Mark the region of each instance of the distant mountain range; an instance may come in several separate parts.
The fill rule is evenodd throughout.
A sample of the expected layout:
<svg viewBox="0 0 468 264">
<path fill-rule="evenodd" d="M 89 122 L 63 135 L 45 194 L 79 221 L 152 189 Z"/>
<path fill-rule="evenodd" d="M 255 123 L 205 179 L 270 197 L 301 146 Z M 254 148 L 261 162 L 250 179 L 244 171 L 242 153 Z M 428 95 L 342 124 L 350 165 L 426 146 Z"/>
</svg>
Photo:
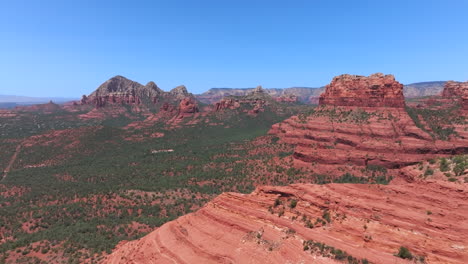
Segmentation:
<svg viewBox="0 0 468 264">
<path fill-rule="evenodd" d="M 446 82 L 447 81 L 433 81 L 431 82 L 421 82 L 409 84 L 404 86 L 404 93 L 405 97 L 417 97 L 428 96 L 437 95 L 441 93 L 443 89 Z"/>
<path fill-rule="evenodd" d="M 291 87 L 289 88 L 268 88 L 264 90 L 272 96 L 277 97 L 292 95 L 296 95 L 299 101 L 305 103 L 316 102 L 317 99 L 324 90 L 324 87 Z M 45 103 L 52 101 L 56 103 L 62 103 L 79 99 L 75 98 L 51 97 L 33 97 L 9 95 L 0 95 L 0 108 L 13 108 L 20 105 L 28 105 Z M 421 82 L 409 84 L 404 86 L 404 92 L 406 98 L 436 95 L 442 92 L 445 81 L 433 81 L 429 82 Z M 246 95 L 255 88 L 212 88 L 203 93 L 195 95 L 196 98 L 203 103 L 210 104 L 214 103 L 229 95 L 240 96 Z"/>
<path fill-rule="evenodd" d="M 324 90 L 324 87 L 293 87 L 289 88 L 269 88 L 263 89 L 269 94 L 275 97 L 286 96 L 292 94 L 297 96 L 299 101 L 305 103 L 316 102 L 316 100 Z M 440 94 L 442 92 L 445 81 L 433 81 L 431 82 L 421 82 L 409 84 L 404 86 L 404 94 L 406 98 L 428 96 Z M 226 96 L 232 95 L 237 96 L 244 96 L 250 92 L 255 88 L 212 88 L 203 93 L 194 96 L 203 103 L 214 103 Z"/>
<path fill-rule="evenodd" d="M 293 87 L 289 88 L 273 88 L 263 89 L 266 93 L 274 97 L 279 97 L 284 96 L 293 95 L 297 96 L 299 102 L 307 103 L 315 97 L 319 97 L 320 94 L 324 91 L 324 87 L 319 88 L 305 87 Z M 256 88 L 212 88 L 207 91 L 201 94 L 194 95 L 200 101 L 207 104 L 211 104 L 216 102 L 227 96 L 244 96 L 252 92 Z"/>
<path fill-rule="evenodd" d="M 0 95 L 0 108 L 13 108 L 17 106 L 24 105 L 29 105 L 46 103 L 52 101 L 56 103 L 62 103 L 70 101 L 77 100 L 76 98 L 51 97 L 34 97 L 26 96 L 6 95 Z"/>
</svg>

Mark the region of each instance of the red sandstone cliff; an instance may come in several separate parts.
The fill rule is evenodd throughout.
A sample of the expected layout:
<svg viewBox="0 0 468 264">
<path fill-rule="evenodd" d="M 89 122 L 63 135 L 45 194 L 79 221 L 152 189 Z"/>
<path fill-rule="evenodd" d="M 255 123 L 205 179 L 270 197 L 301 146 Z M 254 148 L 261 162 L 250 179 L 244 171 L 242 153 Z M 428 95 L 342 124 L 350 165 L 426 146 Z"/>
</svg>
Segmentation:
<svg viewBox="0 0 468 264">
<path fill-rule="evenodd" d="M 122 263 L 341 263 L 336 260 L 338 249 L 357 260 L 366 259 L 373 263 L 391 264 L 411 262 L 394 256 L 401 246 L 407 247 L 416 259 L 425 258 L 426 263 L 468 263 L 468 186 L 444 182 L 420 182 L 401 185 L 330 184 L 326 185 L 297 184 L 284 187 L 260 187 L 250 195 L 224 193 L 198 211 L 166 224 L 139 240 L 120 244 L 117 248 L 104 262 L 113 264 Z"/>
<path fill-rule="evenodd" d="M 375 74 L 368 77 L 342 75 L 334 78 L 331 84 L 326 86 L 326 90 L 321 96 L 320 100 L 321 106 L 301 116 L 294 116 L 281 123 L 273 125 L 269 133 L 276 135 L 284 142 L 296 145 L 293 156 L 299 165 L 307 165 L 312 166 L 320 172 L 328 173 L 331 166 L 358 166 L 377 165 L 389 168 L 397 168 L 438 156 L 468 153 L 468 133 L 462 124 L 453 128 L 457 134 L 450 137 L 448 141 L 436 140 L 427 132 L 418 127 L 403 107 L 402 86 L 390 75 Z M 365 101 L 367 95 L 371 100 Z"/>
<path fill-rule="evenodd" d="M 457 97 L 468 96 L 468 82 L 463 82 L 447 81 L 444 86 L 444 90 L 442 92 L 442 96 L 445 97 Z"/>
<path fill-rule="evenodd" d="M 468 110 L 468 82 L 462 82 L 449 81 L 444 84 L 444 89 L 442 92 L 442 96 L 444 97 L 448 97 L 452 98 L 456 97 L 460 98 L 460 101 L 463 109 Z"/>
<path fill-rule="evenodd" d="M 330 84 L 326 86 L 325 91 L 320 97 L 319 102 L 320 104 L 340 106 L 382 107 L 395 107 L 400 108 L 404 107 L 403 85 L 396 81 L 393 75 L 384 75 L 379 72 L 368 77 L 363 76 L 351 75 L 346 74 L 335 77 Z"/>
</svg>

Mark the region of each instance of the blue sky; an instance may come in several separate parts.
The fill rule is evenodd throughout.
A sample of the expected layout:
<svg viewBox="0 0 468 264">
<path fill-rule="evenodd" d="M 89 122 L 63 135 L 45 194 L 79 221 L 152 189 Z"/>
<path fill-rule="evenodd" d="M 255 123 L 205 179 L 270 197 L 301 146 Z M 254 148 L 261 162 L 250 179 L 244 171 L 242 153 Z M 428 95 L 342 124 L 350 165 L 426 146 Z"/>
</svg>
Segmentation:
<svg viewBox="0 0 468 264">
<path fill-rule="evenodd" d="M 366 1 L 358 0 L 260 1 L 250 0 L 184 1 L 180 0 L 154 1 L 60 0 L 0 1 L 0 94 L 77 97 L 90 93 L 101 83 L 115 75 L 122 75 L 144 84 L 152 79 L 165 91 L 183 83 L 191 92 L 198 93 L 213 87 L 253 87 L 260 84 L 265 87 L 320 86 L 329 83 L 333 76 L 345 73 L 367 75 L 375 72 L 392 73 L 402 83 L 451 79 L 463 81 L 468 80 L 468 1 L 462 0 L 420 0 Z"/>
</svg>

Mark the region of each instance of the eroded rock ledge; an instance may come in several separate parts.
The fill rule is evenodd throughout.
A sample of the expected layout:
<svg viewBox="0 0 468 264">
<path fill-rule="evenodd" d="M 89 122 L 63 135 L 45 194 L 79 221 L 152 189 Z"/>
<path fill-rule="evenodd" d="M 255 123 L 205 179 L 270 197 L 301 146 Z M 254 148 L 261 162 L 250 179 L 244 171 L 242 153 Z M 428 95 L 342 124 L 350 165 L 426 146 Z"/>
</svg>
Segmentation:
<svg viewBox="0 0 468 264">
<path fill-rule="evenodd" d="M 373 263 L 410 263 L 395 256 L 400 246 L 407 247 L 415 257 L 424 257 L 427 263 L 468 263 L 468 190 L 466 185 L 435 181 L 433 182 L 417 182 L 401 185 L 331 184 L 324 185 L 298 184 L 282 187 L 260 187 L 251 194 L 224 193 L 198 211 L 166 224 L 139 240 L 120 244 L 117 248 L 104 262 L 113 264 L 122 263 L 339 263 L 334 254 L 326 255 L 331 252 L 330 248 L 339 249 L 358 261 L 365 259 Z M 324 253 L 319 250 L 320 245 L 326 245 Z"/>
<path fill-rule="evenodd" d="M 324 105 L 349 106 L 372 107 L 392 107 L 403 108 L 404 106 L 403 85 L 397 81 L 395 79 L 393 75 L 385 75 L 381 73 L 376 73 L 368 77 L 362 76 L 345 74 L 335 77 L 330 84 L 326 86 L 325 92 L 320 95 L 319 104 Z"/>
</svg>

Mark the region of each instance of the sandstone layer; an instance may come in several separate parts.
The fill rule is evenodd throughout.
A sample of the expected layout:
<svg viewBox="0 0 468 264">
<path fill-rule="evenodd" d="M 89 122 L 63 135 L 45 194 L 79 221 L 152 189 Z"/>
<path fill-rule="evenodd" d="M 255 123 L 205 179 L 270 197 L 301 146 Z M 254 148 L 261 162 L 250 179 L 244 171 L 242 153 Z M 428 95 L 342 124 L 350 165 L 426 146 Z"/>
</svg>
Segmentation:
<svg viewBox="0 0 468 264">
<path fill-rule="evenodd" d="M 403 85 L 395 80 L 394 75 L 384 75 L 379 72 L 368 77 L 362 76 L 345 74 L 335 77 L 330 84 L 326 86 L 325 91 L 320 97 L 319 104 L 342 106 L 378 107 L 395 107 L 400 108 L 404 107 Z"/>
<path fill-rule="evenodd" d="M 296 160 L 311 165 L 342 165 L 364 166 L 375 165 L 390 168 L 398 168 L 416 163 L 437 156 L 460 154 L 468 152 L 468 131 L 462 126 L 454 126 L 452 135 L 443 141 L 436 138 L 426 130 L 421 129 L 425 124 L 416 124 L 413 119 L 419 116 L 410 117 L 404 107 L 403 86 L 390 75 L 376 74 L 366 77 L 345 74 L 334 78 L 320 97 L 321 106 L 305 114 L 298 116 L 294 116 L 281 123 L 273 125 L 270 133 L 278 136 L 283 142 L 297 145 L 293 156 Z"/>
<path fill-rule="evenodd" d="M 460 126 L 455 128 L 459 137 L 453 137 L 448 141 L 437 140 L 433 138 L 426 132 L 417 127 L 405 109 L 393 108 L 350 108 L 323 106 L 307 115 L 301 116 L 294 116 L 280 123 L 273 125 L 269 133 L 278 136 L 282 142 L 296 145 L 295 151 L 293 155 L 295 159 L 311 165 L 344 165 L 349 164 L 359 166 L 377 165 L 389 168 L 398 168 L 409 165 L 438 156 L 468 153 L 468 132 Z"/>
<path fill-rule="evenodd" d="M 463 109 L 468 110 L 468 80 L 467 82 L 463 82 L 447 81 L 442 92 L 442 97 L 446 97 L 455 98 L 453 97 L 459 98 L 461 104 Z"/>
<path fill-rule="evenodd" d="M 463 82 L 447 81 L 444 86 L 444 90 L 442 92 L 442 96 L 445 97 L 459 97 L 468 96 L 468 82 Z"/>
<path fill-rule="evenodd" d="M 466 185 L 434 181 L 407 183 L 400 185 L 331 184 L 325 185 L 296 184 L 284 187 L 260 187 L 251 194 L 224 193 L 198 211 L 166 224 L 139 240 L 120 244 L 116 249 L 104 262 L 113 264 L 122 263 L 341 263 L 336 260 L 345 253 L 356 261 L 368 260 L 373 263 L 411 263 L 395 256 L 401 246 L 408 248 L 417 261 L 424 259 L 428 263 L 468 263 L 468 189 Z"/>
</svg>

